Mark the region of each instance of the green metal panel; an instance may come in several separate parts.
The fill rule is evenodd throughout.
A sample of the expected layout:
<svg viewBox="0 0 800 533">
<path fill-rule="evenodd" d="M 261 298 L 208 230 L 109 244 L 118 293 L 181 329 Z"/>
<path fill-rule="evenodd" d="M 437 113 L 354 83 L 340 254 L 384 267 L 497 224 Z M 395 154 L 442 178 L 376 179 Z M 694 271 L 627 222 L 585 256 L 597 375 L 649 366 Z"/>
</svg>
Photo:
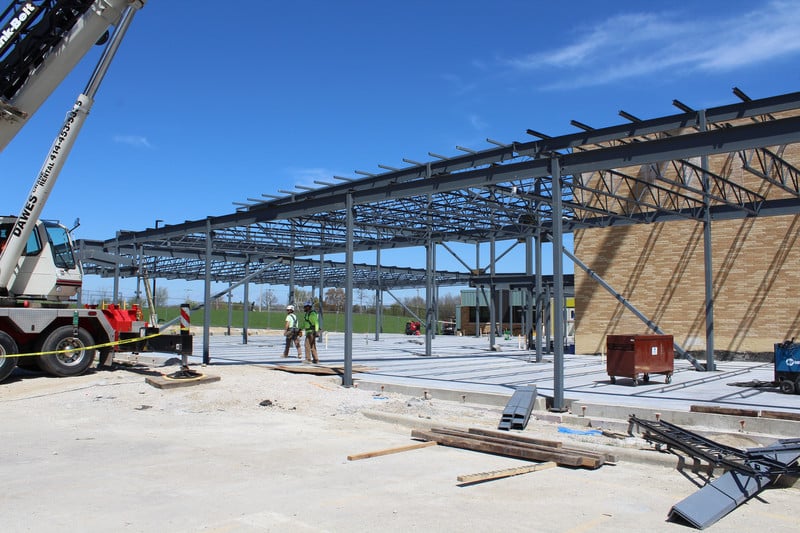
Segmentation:
<svg viewBox="0 0 800 533">
<path fill-rule="evenodd" d="M 477 289 L 466 289 L 461 291 L 461 305 L 468 307 L 475 307 L 478 300 L 482 307 L 487 306 L 487 300 L 489 297 L 489 289 L 486 287 L 485 292 Z M 525 305 L 525 291 L 517 289 L 511 291 L 512 305 L 517 307 Z M 497 296 L 499 299 L 501 293 L 504 306 L 508 305 L 508 290 L 497 290 Z"/>
</svg>

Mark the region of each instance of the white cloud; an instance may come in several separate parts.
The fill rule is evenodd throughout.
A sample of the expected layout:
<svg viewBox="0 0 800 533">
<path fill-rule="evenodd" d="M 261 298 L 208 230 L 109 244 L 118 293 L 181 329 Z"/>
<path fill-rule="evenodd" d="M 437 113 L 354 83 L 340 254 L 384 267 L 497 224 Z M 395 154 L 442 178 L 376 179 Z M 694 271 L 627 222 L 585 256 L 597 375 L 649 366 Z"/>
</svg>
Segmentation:
<svg viewBox="0 0 800 533">
<path fill-rule="evenodd" d="M 480 131 L 484 130 L 488 125 L 479 115 L 475 114 L 470 114 L 468 117 L 469 122 L 474 129 Z"/>
<path fill-rule="evenodd" d="M 147 138 L 143 136 L 129 135 L 115 135 L 112 140 L 117 143 L 124 144 L 136 147 L 152 148 L 152 146 Z"/>
<path fill-rule="evenodd" d="M 504 62 L 518 72 L 542 74 L 547 73 L 547 80 L 559 80 L 559 74 L 568 75 L 547 88 L 572 88 L 601 85 L 617 81 L 679 69 L 685 73 L 723 72 L 800 52 L 800 2 L 793 0 L 774 0 L 752 11 L 701 19 L 682 13 L 637 13 L 615 16 L 599 22 L 590 28 L 582 28 L 580 37 L 559 48 L 545 49 L 521 57 L 508 59 Z"/>
<path fill-rule="evenodd" d="M 464 81 L 459 75 L 445 73 L 441 75 L 441 79 L 448 83 L 453 87 L 453 91 L 455 95 L 463 95 L 468 93 L 475 89 L 476 85 L 474 82 L 469 83 Z"/>
<path fill-rule="evenodd" d="M 342 175 L 346 177 L 354 177 L 352 173 L 342 174 L 337 174 L 329 169 L 318 167 L 312 167 L 308 168 L 290 168 L 286 170 L 287 176 L 287 181 L 300 185 L 317 188 L 321 187 L 321 185 L 313 182 L 317 180 L 329 183 L 336 183 L 339 181 L 333 178 L 334 175 Z"/>
</svg>

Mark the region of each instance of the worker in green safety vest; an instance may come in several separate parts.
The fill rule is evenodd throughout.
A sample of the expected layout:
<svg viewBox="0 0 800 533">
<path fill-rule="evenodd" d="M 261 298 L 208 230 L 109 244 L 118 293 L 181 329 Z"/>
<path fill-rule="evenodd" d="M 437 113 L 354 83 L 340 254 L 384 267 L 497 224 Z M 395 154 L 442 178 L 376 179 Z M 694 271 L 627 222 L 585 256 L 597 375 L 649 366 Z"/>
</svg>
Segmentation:
<svg viewBox="0 0 800 533">
<path fill-rule="evenodd" d="M 317 352 L 316 341 L 319 330 L 318 313 L 313 309 L 313 305 L 311 301 L 304 302 L 304 309 L 303 328 L 305 332 L 305 361 L 309 363 L 318 363 L 319 361 Z"/>
</svg>

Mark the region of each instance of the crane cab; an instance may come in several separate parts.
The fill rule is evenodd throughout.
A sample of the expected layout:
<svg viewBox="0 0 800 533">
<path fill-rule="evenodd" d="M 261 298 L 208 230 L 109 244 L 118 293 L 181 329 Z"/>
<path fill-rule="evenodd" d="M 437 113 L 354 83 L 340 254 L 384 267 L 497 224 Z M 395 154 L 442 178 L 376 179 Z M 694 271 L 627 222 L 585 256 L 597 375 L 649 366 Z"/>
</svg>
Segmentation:
<svg viewBox="0 0 800 533">
<path fill-rule="evenodd" d="M 8 287 L 0 287 L 0 291 L 3 295 L 19 300 L 58 302 L 65 302 L 75 297 L 82 284 L 82 267 L 75 257 L 72 240 L 66 227 L 55 222 L 41 220 L 36 222 L 35 227 L 27 241 L 26 246 L 15 267 L 15 273 Z M 0 251 L 4 248 L 6 240 L 14 228 L 16 217 L 0 217 Z"/>
</svg>

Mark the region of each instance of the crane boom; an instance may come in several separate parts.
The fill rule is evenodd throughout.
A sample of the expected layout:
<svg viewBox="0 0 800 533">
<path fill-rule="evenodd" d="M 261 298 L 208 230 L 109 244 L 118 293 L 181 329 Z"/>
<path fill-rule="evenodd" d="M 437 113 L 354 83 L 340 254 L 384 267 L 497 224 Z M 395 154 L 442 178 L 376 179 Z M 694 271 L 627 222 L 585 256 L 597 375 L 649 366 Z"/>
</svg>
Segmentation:
<svg viewBox="0 0 800 533">
<path fill-rule="evenodd" d="M 142 7 L 144 0 L 38 0 L 34 1 L 14 1 L 0 16 L 0 117 L 0 152 L 6 147 L 44 102 L 91 48 L 101 40 L 109 28 L 118 24 L 124 11 L 131 6 Z"/>
<path fill-rule="evenodd" d="M 84 92 L 77 99 L 73 107 L 69 112 L 57 136 L 8 236 L 0 255 L 0 293 L 8 294 L 17 264 L 25 249 L 27 242 L 51 192 L 84 122 L 93 104 L 94 98 L 101 82 L 138 7 L 132 4 L 126 10 L 94 72 Z"/>
<path fill-rule="evenodd" d="M 71 307 L 70 302 L 82 285 L 82 273 L 67 229 L 60 224 L 39 219 L 50 193 L 93 103 L 97 90 L 134 15 L 144 4 L 144 0 L 49 0 L 29 1 L 15 0 L 0 16 L 0 151 L 11 140 L 30 116 L 77 63 L 90 46 L 112 25 L 115 30 L 85 89 L 67 115 L 50 149 L 18 216 L 0 216 L 0 383 L 11 374 L 22 357 L 54 377 L 80 375 L 93 365 L 99 351 L 99 366 L 113 363 L 114 354 L 124 352 L 138 353 L 152 351 L 191 355 L 192 336 L 187 327 L 176 334 L 169 334 L 143 321 L 140 307 L 134 305 L 128 309 L 115 305 Z M 182 376 L 198 375 L 184 369 Z"/>
</svg>

